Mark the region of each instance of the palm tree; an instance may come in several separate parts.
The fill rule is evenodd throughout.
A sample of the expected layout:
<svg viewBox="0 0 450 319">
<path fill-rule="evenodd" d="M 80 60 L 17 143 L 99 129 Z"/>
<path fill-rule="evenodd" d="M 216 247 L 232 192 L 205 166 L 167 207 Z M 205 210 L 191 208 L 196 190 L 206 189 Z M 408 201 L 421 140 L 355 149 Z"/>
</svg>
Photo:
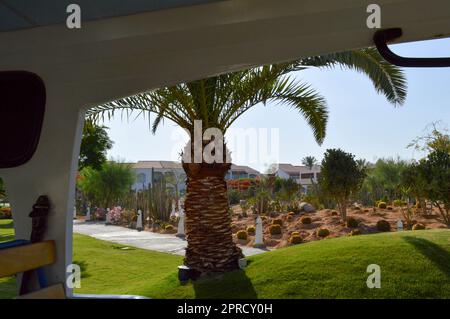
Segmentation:
<svg viewBox="0 0 450 319">
<path fill-rule="evenodd" d="M 153 113 L 155 117 L 152 122 L 153 133 L 164 119 L 169 119 L 188 131 L 193 137 L 194 129 L 194 120 L 201 120 L 203 133 L 207 128 L 218 128 L 224 133 L 240 116 L 259 103 L 277 102 L 295 109 L 304 117 L 311 128 L 317 143 L 322 143 L 325 137 L 328 115 L 325 99 L 306 84 L 290 77 L 289 73 L 303 70 L 309 67 L 329 68 L 335 66 L 346 67 L 366 74 L 372 81 L 377 91 L 384 94 L 390 103 L 403 104 L 406 94 L 406 81 L 401 70 L 385 61 L 373 47 L 356 51 L 330 54 L 283 63 L 269 65 L 212 77 L 163 88 L 121 99 L 90 109 L 87 114 L 90 118 L 98 120 L 106 117 L 110 118 L 119 110 L 129 115 L 134 111 L 142 113 Z M 183 161 L 183 167 L 187 176 L 187 186 L 185 203 L 187 247 L 185 261 L 186 265 L 203 273 L 210 273 L 230 271 L 238 268 L 238 261 L 242 256 L 241 250 L 233 243 L 226 184 L 223 178 L 230 167 L 231 163 L 187 163 Z M 185 149 L 192 149 L 192 139 Z M 203 140 L 203 147 L 210 142 Z"/>
<path fill-rule="evenodd" d="M 316 158 L 313 156 L 307 156 L 302 159 L 302 164 L 309 168 L 309 171 L 312 172 L 312 170 L 313 167 L 318 163 Z M 312 174 L 310 177 L 311 184 L 314 188 L 313 174 L 314 173 L 310 173 Z"/>
</svg>

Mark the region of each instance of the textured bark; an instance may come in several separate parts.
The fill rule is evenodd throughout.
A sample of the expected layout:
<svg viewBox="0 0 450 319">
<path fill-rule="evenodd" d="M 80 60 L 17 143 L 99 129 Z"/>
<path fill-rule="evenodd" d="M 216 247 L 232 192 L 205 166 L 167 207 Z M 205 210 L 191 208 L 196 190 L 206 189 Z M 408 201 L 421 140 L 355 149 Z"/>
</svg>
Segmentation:
<svg viewBox="0 0 450 319">
<path fill-rule="evenodd" d="M 187 187 L 186 198 L 184 204 L 186 220 L 186 237 L 188 244 L 186 251 L 185 263 L 186 265 L 199 271 L 203 274 L 221 273 L 237 269 L 239 268 L 238 263 L 239 259 L 243 257 L 241 249 L 235 245 L 232 238 L 231 223 L 231 217 L 229 213 L 229 206 L 227 196 L 227 188 L 224 177 L 231 164 L 222 164 L 218 163 L 210 164 L 205 163 L 197 164 L 192 164 L 182 163 L 187 176 Z"/>
</svg>

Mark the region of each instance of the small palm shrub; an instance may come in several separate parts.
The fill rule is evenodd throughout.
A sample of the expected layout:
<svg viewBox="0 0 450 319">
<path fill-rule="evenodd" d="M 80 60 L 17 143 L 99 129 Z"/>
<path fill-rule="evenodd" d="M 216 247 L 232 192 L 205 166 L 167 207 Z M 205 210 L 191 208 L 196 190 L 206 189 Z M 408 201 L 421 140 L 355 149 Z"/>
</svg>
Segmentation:
<svg viewBox="0 0 450 319">
<path fill-rule="evenodd" d="M 422 230 L 426 229 L 425 225 L 424 225 L 420 223 L 417 223 L 413 225 L 412 230 Z"/>
<path fill-rule="evenodd" d="M 269 227 L 269 233 L 272 235 L 278 235 L 282 233 L 282 230 L 280 225 L 278 224 L 274 224 Z"/>
<path fill-rule="evenodd" d="M 243 230 L 241 230 L 237 232 L 236 235 L 238 239 L 243 240 L 247 240 L 248 236 L 247 231 Z"/>
<path fill-rule="evenodd" d="M 351 236 L 361 235 L 362 234 L 360 230 L 358 229 L 354 229 L 348 234 Z"/>
<path fill-rule="evenodd" d="M 376 225 L 378 231 L 385 232 L 391 231 L 390 230 L 390 223 L 388 221 L 384 220 L 379 220 Z"/>
<path fill-rule="evenodd" d="M 357 220 L 356 219 L 352 217 L 348 217 L 346 221 L 346 226 L 350 228 L 354 228 L 358 227 L 358 223 L 359 224 Z"/>
<path fill-rule="evenodd" d="M 280 225 L 281 227 L 282 223 L 282 219 L 280 218 L 276 218 L 272 220 L 272 225 Z"/>
<path fill-rule="evenodd" d="M 294 235 L 292 236 L 291 236 L 289 241 L 290 241 L 291 244 L 299 244 L 303 242 L 303 238 L 299 235 Z"/>
<path fill-rule="evenodd" d="M 251 226 L 247 227 L 247 233 L 250 234 L 254 234 L 255 232 L 255 228 L 254 226 Z"/>
<path fill-rule="evenodd" d="M 302 224 L 310 224 L 312 223 L 312 219 L 310 217 L 304 216 L 300 219 L 300 220 Z"/>
<path fill-rule="evenodd" d="M 387 206 L 386 202 L 380 201 L 377 206 L 378 208 L 382 209 L 386 209 L 387 207 Z"/>
<path fill-rule="evenodd" d="M 330 231 L 328 229 L 324 228 L 319 228 L 316 233 L 318 235 L 316 236 L 323 237 L 327 237 L 330 233 Z"/>
</svg>

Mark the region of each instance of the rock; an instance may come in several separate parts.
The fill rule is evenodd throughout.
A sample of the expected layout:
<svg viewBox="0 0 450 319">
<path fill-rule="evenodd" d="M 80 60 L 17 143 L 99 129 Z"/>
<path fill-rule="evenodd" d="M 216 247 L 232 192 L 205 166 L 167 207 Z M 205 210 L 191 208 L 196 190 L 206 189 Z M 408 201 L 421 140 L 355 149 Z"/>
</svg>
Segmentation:
<svg viewBox="0 0 450 319">
<path fill-rule="evenodd" d="M 301 211 L 303 211 L 307 213 L 312 213 L 316 212 L 316 209 L 310 204 L 305 202 L 301 202 L 299 205 L 300 212 Z"/>
</svg>

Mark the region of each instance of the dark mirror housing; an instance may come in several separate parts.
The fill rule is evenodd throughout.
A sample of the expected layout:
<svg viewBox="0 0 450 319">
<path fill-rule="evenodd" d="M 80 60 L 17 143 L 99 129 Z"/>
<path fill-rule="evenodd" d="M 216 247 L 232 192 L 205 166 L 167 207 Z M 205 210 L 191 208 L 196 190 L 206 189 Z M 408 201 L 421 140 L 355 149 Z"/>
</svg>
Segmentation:
<svg viewBox="0 0 450 319">
<path fill-rule="evenodd" d="M 46 95 L 46 91 L 44 83 L 40 77 L 33 73 L 22 71 L 5 71 L 0 73 L 0 128 L 1 132 L 0 147 L 0 168 L 7 168 L 19 166 L 25 163 L 31 159 L 37 148 L 39 142 L 45 111 Z"/>
</svg>

